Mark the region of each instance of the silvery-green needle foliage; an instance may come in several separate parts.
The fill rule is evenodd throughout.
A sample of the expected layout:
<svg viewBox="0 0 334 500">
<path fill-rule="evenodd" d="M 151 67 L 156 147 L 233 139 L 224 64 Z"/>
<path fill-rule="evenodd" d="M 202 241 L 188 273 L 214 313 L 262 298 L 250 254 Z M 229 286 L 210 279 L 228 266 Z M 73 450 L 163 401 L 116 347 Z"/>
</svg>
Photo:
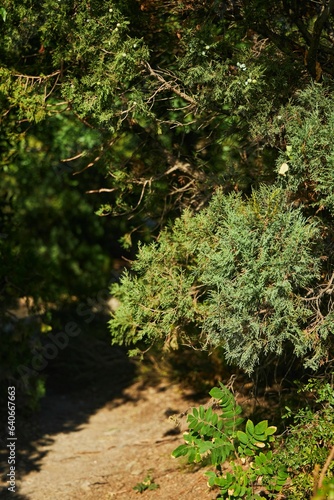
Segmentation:
<svg viewBox="0 0 334 500">
<path fill-rule="evenodd" d="M 286 351 L 302 359 L 314 369 L 326 358 L 327 338 L 333 329 L 332 324 L 333 312 L 319 315 L 310 296 L 311 287 L 315 288 L 321 276 L 320 229 L 314 221 L 307 220 L 300 210 L 287 205 L 286 192 L 280 188 L 263 186 L 248 198 L 235 194 L 227 195 L 217 192 L 207 208 L 194 215 L 187 211 L 151 245 L 142 246 L 132 268 L 112 290 L 122 303 L 110 321 L 113 342 L 141 348 L 156 342 L 165 348 L 174 348 L 183 343 L 196 347 L 222 346 L 227 361 L 251 373 L 263 357 L 270 355 L 281 356 Z"/>
</svg>

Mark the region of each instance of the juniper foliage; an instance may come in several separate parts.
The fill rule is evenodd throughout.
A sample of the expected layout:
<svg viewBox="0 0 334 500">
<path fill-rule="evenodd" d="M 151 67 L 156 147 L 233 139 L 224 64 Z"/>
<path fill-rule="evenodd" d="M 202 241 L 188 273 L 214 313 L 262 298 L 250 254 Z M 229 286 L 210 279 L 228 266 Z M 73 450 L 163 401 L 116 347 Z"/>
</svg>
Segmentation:
<svg viewBox="0 0 334 500">
<path fill-rule="evenodd" d="M 332 313 L 319 319 L 311 301 L 305 300 L 308 291 L 321 279 L 320 224 L 305 218 L 300 210 L 288 205 L 285 191 L 280 188 L 263 186 L 246 199 L 239 194 L 224 195 L 221 191 L 216 193 L 207 208 L 194 216 L 188 211 L 171 227 L 163 232 L 155 243 L 141 247 L 132 271 L 124 274 L 120 285 L 113 286 L 112 291 L 122 302 L 109 323 L 114 342 L 128 345 L 157 342 L 165 348 L 175 348 L 180 343 L 187 343 L 192 346 L 222 346 L 227 360 L 249 372 L 253 371 L 263 357 L 275 353 L 278 357 L 286 350 L 291 350 L 314 369 L 328 356 L 326 338 L 333 333 L 331 322 Z"/>
<path fill-rule="evenodd" d="M 4 112 L 1 119 L 5 137 L 28 133 L 29 125 L 47 120 L 50 115 L 66 112 L 87 126 L 99 130 L 101 140 L 91 148 L 87 165 L 102 169 L 106 174 L 105 184 L 100 187 L 109 192 L 108 202 L 102 205 L 100 214 L 132 214 L 133 228 L 142 224 L 141 212 L 164 223 L 168 215 L 173 217 L 186 207 L 199 208 L 219 185 L 228 192 L 235 188 L 248 192 L 262 182 L 271 182 L 276 178 L 275 161 L 286 144 L 277 137 L 274 147 L 265 130 L 259 131 L 259 122 L 266 126 L 275 123 L 280 134 L 280 109 L 301 90 L 307 89 L 312 79 L 327 88 L 333 75 L 332 27 L 334 6 L 330 0 L 321 5 L 309 0 L 301 5 L 297 2 L 229 1 L 212 0 L 179 2 L 168 0 L 90 1 L 52 0 L 21 2 L 19 6 L 8 0 L 3 0 L 1 25 L 0 98 Z M 313 196 L 313 183 L 306 185 L 307 196 Z M 76 171 L 77 164 L 74 158 L 69 165 Z M 289 129 L 291 117 L 283 122 Z M 294 171 L 299 175 L 304 166 Z"/>
</svg>

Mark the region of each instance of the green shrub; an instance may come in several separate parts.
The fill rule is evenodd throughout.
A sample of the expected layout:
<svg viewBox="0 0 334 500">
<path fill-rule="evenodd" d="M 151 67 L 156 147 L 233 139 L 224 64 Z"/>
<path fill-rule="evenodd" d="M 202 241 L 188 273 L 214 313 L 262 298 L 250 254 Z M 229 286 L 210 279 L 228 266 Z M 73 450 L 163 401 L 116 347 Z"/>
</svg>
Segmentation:
<svg viewBox="0 0 334 500">
<path fill-rule="evenodd" d="M 251 373 L 265 356 L 282 354 L 284 350 L 304 359 L 304 363 L 315 370 L 328 354 L 333 326 L 333 313 L 328 309 L 319 316 L 312 300 L 306 298 L 309 291 L 321 282 L 321 246 L 319 242 L 320 229 L 314 221 L 307 220 L 299 209 L 288 206 L 286 193 L 279 188 L 263 186 L 246 199 L 237 194 L 227 196 L 218 191 L 207 208 L 194 215 L 188 210 L 168 229 L 162 232 L 157 242 L 141 247 L 131 272 L 124 274 L 120 285 L 113 286 L 111 292 L 122 302 L 110 321 L 113 342 L 141 349 L 156 342 L 164 348 L 177 348 L 180 343 L 199 348 L 221 346 L 229 363 L 233 363 Z"/>
</svg>

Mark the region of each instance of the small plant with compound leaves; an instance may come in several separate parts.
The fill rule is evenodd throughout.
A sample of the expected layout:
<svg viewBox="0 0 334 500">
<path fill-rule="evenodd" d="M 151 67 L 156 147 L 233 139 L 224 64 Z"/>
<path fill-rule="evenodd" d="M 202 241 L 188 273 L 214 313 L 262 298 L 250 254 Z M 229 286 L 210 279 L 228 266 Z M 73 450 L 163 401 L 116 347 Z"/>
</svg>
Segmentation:
<svg viewBox="0 0 334 500">
<path fill-rule="evenodd" d="M 148 474 L 143 481 L 136 484 L 133 488 L 136 492 L 141 493 L 142 493 L 147 490 L 155 490 L 159 488 L 159 484 L 155 483 L 154 479 L 151 474 Z"/>
<path fill-rule="evenodd" d="M 264 498 L 260 494 L 266 494 L 267 498 L 274 498 L 282 489 L 288 477 L 286 469 L 282 466 L 272 467 L 273 452 L 271 448 L 277 428 L 269 425 L 267 420 L 255 424 L 249 419 L 244 425 L 244 420 L 240 415 L 242 411 L 241 407 L 237 404 L 233 395 L 222 383 L 219 388 L 215 387 L 210 392 L 211 397 L 218 401 L 220 412 L 213 411 L 213 406 L 194 408 L 187 418 L 189 432 L 184 434 L 185 443 L 177 447 L 171 455 L 176 458 L 183 456 L 187 457 L 189 463 L 195 463 L 210 464 L 216 467 L 215 471 L 206 471 L 209 487 L 218 487 L 220 491 L 220 499 L 230 500 L 234 499 L 253 500 Z"/>
</svg>

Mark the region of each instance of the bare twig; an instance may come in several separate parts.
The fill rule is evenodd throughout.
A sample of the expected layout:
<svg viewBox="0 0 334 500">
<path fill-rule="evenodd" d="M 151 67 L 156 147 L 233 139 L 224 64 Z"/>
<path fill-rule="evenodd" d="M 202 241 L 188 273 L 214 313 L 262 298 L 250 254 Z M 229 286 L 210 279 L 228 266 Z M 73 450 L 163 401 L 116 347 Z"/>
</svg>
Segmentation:
<svg viewBox="0 0 334 500">
<path fill-rule="evenodd" d="M 334 458 L 334 445 L 333 445 L 325 463 L 323 467 L 319 476 L 318 487 L 319 488 L 321 488 L 323 484 L 324 479 L 327 471 L 331 463 L 331 462 Z"/>
<path fill-rule="evenodd" d="M 61 74 L 62 70 L 58 70 L 48 75 L 42 76 L 37 76 L 22 74 L 13 73 L 12 77 L 13 76 L 19 78 L 23 78 L 27 80 L 39 81 L 40 82 L 47 80 L 53 77 Z"/>
<path fill-rule="evenodd" d="M 73 175 L 77 175 L 80 174 L 89 168 L 90 168 L 96 164 L 104 155 L 112 146 L 116 141 L 116 137 L 109 142 L 105 148 L 101 147 L 101 153 L 91 162 L 82 169 L 79 171 L 73 173 Z"/>
<path fill-rule="evenodd" d="M 84 156 L 85 152 L 84 151 L 72 157 L 61 160 L 61 162 L 66 163 L 64 162 L 69 162 L 77 159 L 83 156 Z"/>
<path fill-rule="evenodd" d="M 143 62 L 144 65 L 148 70 L 151 76 L 152 76 L 164 85 L 157 90 L 160 91 L 165 89 L 163 88 L 167 88 L 186 101 L 195 106 L 198 106 L 198 103 L 191 97 L 183 92 L 176 86 L 165 80 L 158 71 L 152 69 L 148 62 Z"/>
<path fill-rule="evenodd" d="M 318 300 L 326 293 L 331 293 L 332 291 L 332 287 L 334 279 L 334 271 L 330 279 L 326 285 L 322 287 L 322 289 L 318 295 L 311 297 L 307 297 L 301 299 L 304 301 L 313 301 Z"/>
<path fill-rule="evenodd" d="M 113 192 L 117 190 L 117 188 L 101 188 L 99 189 L 98 189 L 86 191 L 86 194 L 92 194 L 106 192 Z"/>
</svg>

